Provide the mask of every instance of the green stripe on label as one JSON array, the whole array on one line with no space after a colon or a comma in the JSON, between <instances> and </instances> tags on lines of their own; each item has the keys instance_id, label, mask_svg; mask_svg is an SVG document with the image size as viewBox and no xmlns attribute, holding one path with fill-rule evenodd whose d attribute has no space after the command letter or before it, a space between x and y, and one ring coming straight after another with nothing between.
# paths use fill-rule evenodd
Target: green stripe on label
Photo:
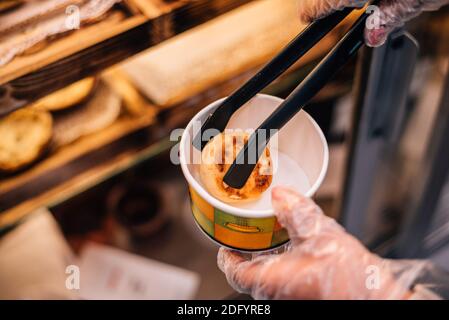
<instances>
[{"instance_id":1,"label":"green stripe on label","mask_svg":"<svg viewBox=\"0 0 449 320\"><path fill-rule=\"evenodd\" d=\"M275 217L263 218L248 218L238 217L224 212L216 208L215 207L214 215L214 219L215 223L221 225L221 226L229 229L227 225L232 224L243 226L247 226L256 227L263 233L268 233L273 231L275 223Z\"/></svg>"},{"instance_id":2,"label":"green stripe on label","mask_svg":"<svg viewBox=\"0 0 449 320\"><path fill-rule=\"evenodd\" d=\"M206 218L206 216L198 209L196 205L192 202L191 204L192 212L194 216L195 219L205 232L212 236L214 236L214 227L213 222Z\"/></svg>"}]
</instances>

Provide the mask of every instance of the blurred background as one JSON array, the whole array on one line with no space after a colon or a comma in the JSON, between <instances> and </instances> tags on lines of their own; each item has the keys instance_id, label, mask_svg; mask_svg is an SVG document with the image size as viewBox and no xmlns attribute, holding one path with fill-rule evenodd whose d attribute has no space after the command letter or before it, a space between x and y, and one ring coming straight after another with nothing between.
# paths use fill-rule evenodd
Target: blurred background
<instances>
[{"instance_id":1,"label":"blurred background","mask_svg":"<svg viewBox=\"0 0 449 320\"><path fill-rule=\"evenodd\" d=\"M184 127L197 112L209 103L233 92L305 27L297 17L296 0L147 0L103 1L92 6L95 1L46 1L40 6L24 1L2 0L0 6L0 132L5 139L0 145L0 152L9 155L0 165L0 298L165 299L213 299L244 298L233 291L216 265L217 247L200 233L191 216L187 187L179 166L169 160L179 137L172 130ZM305 108L323 129L330 147L330 164L327 176L315 199L327 215L332 216L374 252L389 258L428 258L449 271L449 11L447 7L437 12L424 14L394 33L385 45L376 49L364 48ZM340 38L358 14L353 14L263 92L285 98ZM75 279L78 266L81 271L80 283Z\"/></svg>"}]
</instances>

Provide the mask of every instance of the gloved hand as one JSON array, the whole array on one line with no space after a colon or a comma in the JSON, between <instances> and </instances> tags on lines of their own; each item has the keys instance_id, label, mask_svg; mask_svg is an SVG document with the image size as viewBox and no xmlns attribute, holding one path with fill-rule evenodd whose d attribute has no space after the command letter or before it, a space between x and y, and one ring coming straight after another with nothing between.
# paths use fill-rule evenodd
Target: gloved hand
<instances>
[{"instance_id":1,"label":"gloved hand","mask_svg":"<svg viewBox=\"0 0 449 320\"><path fill-rule=\"evenodd\" d=\"M333 219L324 215L319 207L309 198L304 197L292 190L277 186L272 192L272 203L279 223L287 229L291 240L289 248L283 254L261 254L248 260L240 253L221 248L218 254L218 266L225 274L229 283L239 292L250 294L257 299L399 299L408 298L411 293L409 288L425 265L423 261L386 260L368 251L359 241L349 234Z\"/></svg>"},{"instance_id":2,"label":"gloved hand","mask_svg":"<svg viewBox=\"0 0 449 320\"><path fill-rule=\"evenodd\" d=\"M432 11L437 10L444 5L448 4L449 0L381 0L378 13L379 21L379 28L374 28L366 29L365 34L365 40L367 45L375 47L381 45L386 41L388 34L396 28L402 26L407 21L417 16L424 11ZM366 4L369 0L299 0L299 12L301 20L305 22L310 22L315 19L323 17L331 13L336 10L340 10L346 7L361 7Z\"/></svg>"}]
</instances>

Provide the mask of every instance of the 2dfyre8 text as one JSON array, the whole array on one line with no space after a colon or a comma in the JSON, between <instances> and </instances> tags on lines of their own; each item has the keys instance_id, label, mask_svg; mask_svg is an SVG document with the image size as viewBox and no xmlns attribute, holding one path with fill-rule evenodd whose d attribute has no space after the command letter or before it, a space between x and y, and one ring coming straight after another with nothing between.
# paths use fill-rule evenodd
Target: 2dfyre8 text
<instances>
[{"instance_id":1,"label":"2dfyre8 text","mask_svg":"<svg viewBox=\"0 0 449 320\"><path fill-rule=\"evenodd\" d=\"M235 305L231 304L223 304L219 307L205 306L189 306L185 303L184 306L179 306L177 312L178 315L201 315L207 318L210 314L233 315L269 315L271 312L270 305L257 304L251 305L247 305L239 304Z\"/></svg>"}]
</instances>

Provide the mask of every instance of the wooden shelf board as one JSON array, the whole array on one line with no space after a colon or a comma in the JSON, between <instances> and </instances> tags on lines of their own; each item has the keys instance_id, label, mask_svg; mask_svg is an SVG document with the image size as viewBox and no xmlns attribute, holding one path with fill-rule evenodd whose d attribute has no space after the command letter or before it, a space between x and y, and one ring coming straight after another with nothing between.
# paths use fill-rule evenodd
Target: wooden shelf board
<instances>
[{"instance_id":1,"label":"wooden shelf board","mask_svg":"<svg viewBox=\"0 0 449 320\"><path fill-rule=\"evenodd\" d=\"M171 147L173 142L166 140L162 140L136 152L131 150L120 154L108 161L104 162L85 171L81 174L33 198L23 202L9 210L4 211L0 216L0 228L12 225L24 217L31 212L43 206L51 207L60 203L108 179L113 176L130 168L141 162L150 158Z\"/></svg>"}]
</instances>

